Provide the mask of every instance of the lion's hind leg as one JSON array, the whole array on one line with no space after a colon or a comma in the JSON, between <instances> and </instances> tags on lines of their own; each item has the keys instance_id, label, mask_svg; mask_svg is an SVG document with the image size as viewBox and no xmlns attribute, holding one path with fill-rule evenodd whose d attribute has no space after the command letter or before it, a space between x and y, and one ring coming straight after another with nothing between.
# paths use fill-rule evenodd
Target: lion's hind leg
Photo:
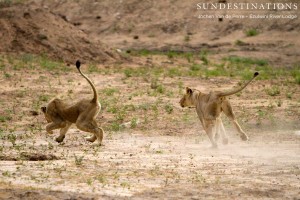
<instances>
[{"instance_id":1,"label":"lion's hind leg","mask_svg":"<svg viewBox=\"0 0 300 200\"><path fill-rule=\"evenodd\" d=\"M85 137L86 141L90 142L94 142L96 140L98 141L99 145L101 145L103 138L103 136L104 132L102 128L97 126L97 123L94 121L92 126L92 130L90 131L94 131L91 133L95 133L90 137L86 137L86 139Z\"/></svg>"},{"instance_id":2,"label":"lion's hind leg","mask_svg":"<svg viewBox=\"0 0 300 200\"><path fill-rule=\"evenodd\" d=\"M95 134L93 134L93 135L89 137L85 137L86 141L93 143L97 138Z\"/></svg>"},{"instance_id":3,"label":"lion's hind leg","mask_svg":"<svg viewBox=\"0 0 300 200\"><path fill-rule=\"evenodd\" d=\"M233 124L236 129L239 133L241 138L243 141L247 141L248 140L248 136L247 135L242 129L235 118L235 116L233 112L232 108L229 102L230 101L224 100L226 101L223 101L222 105L222 109L225 114L230 120Z\"/></svg>"},{"instance_id":4,"label":"lion's hind leg","mask_svg":"<svg viewBox=\"0 0 300 200\"><path fill-rule=\"evenodd\" d=\"M91 120L84 120L86 121L77 120L76 125L78 128L79 129L86 132L92 133L95 134L91 137L86 138L86 140L90 142L94 142L97 138L97 140L100 146L101 145L103 137L103 134L104 132L102 128L98 127L97 122L93 119Z\"/></svg>"},{"instance_id":5,"label":"lion's hind leg","mask_svg":"<svg viewBox=\"0 0 300 200\"><path fill-rule=\"evenodd\" d=\"M232 121L235 127L240 134L240 136L243 141L247 141L249 138L246 133L242 130L240 126L236 120L234 120Z\"/></svg>"}]
</instances>

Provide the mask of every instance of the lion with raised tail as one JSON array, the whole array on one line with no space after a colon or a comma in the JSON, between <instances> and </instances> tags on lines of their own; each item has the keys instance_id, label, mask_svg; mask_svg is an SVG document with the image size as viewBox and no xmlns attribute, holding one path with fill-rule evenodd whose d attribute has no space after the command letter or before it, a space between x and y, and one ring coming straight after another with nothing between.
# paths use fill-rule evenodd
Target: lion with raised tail
<instances>
[{"instance_id":1,"label":"lion with raised tail","mask_svg":"<svg viewBox=\"0 0 300 200\"><path fill-rule=\"evenodd\" d=\"M248 85L252 82L255 77L259 75L259 73L255 72L251 80L250 80L241 87L227 92L223 92L213 91L207 94L201 92L197 90L186 87L186 94L181 98L180 103L181 107L195 107L198 116L204 129L206 132L212 144L213 149L217 147L216 141L222 134L223 144L228 144L228 139L220 116L222 112L228 117L235 127L239 133L242 140L247 141L248 137L246 133L242 130L236 119L229 101L226 97L227 96L235 94L241 91Z\"/></svg>"},{"instance_id":2,"label":"lion with raised tail","mask_svg":"<svg viewBox=\"0 0 300 200\"><path fill-rule=\"evenodd\" d=\"M72 104L66 101L56 98L50 101L47 106L41 108L42 112L43 112L48 123L46 127L46 131L51 135L55 129L60 129L60 135L55 140L60 143L63 141L68 130L73 123L77 126L77 128L85 132L88 132L94 134L90 137L87 137L86 140L90 142L97 140L98 144L101 145L103 137L104 132L102 128L98 127L96 120L97 115L100 112L101 106L98 100L98 95L94 85L90 79L86 75L82 73L80 68L81 64L80 61L76 61L76 66L81 76L85 78L90 85L93 91L93 99L84 99Z\"/></svg>"}]
</instances>

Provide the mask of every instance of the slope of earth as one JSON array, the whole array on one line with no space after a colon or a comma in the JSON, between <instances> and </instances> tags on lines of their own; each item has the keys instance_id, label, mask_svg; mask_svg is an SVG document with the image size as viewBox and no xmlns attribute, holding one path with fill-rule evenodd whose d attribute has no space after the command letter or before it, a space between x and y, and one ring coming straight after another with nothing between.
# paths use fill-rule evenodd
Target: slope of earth
<instances>
[{"instance_id":1,"label":"slope of earth","mask_svg":"<svg viewBox=\"0 0 300 200\"><path fill-rule=\"evenodd\" d=\"M8 4L0 3L0 53L13 53L18 54L22 53L42 55L47 56L53 59L64 61L69 63L73 63L77 59L101 62L106 62L115 61L120 59L119 55L114 50L109 48L101 42L92 39L86 34L71 24L67 22L60 17L33 4Z\"/></svg>"},{"instance_id":2,"label":"slope of earth","mask_svg":"<svg viewBox=\"0 0 300 200\"><path fill-rule=\"evenodd\" d=\"M119 49L142 49L166 51L172 50L181 51L199 51L206 49L219 54L219 57L231 55L245 56L269 60L273 65L280 66L288 66L296 64L300 62L300 42L299 38L300 22L298 9L286 9L282 10L270 9L249 10L245 9L235 10L205 10L197 9L196 4L200 2L195 0L181 1L177 0L159 1L152 0L142 1L138 0L116 1L105 0L99 1L86 1L82 0L74 1L59 1L53 2L45 1L35 1L40 5L58 14L68 21L86 32L92 37L100 39L107 44ZM254 18L249 15L262 16L268 16L268 19L264 18ZM285 0L280 3L297 3L297 1L287 1ZM225 4L234 3L235 1L227 0ZM244 3L253 3L253 1L245 0ZM207 3L212 1L205 0L200 3ZM263 0L258 3L267 3L267 0ZM212 16L214 18L202 17L207 15ZM282 16L290 16L290 18L283 18ZM222 20L218 15L223 15ZM230 15L233 18L225 18Z\"/></svg>"}]
</instances>

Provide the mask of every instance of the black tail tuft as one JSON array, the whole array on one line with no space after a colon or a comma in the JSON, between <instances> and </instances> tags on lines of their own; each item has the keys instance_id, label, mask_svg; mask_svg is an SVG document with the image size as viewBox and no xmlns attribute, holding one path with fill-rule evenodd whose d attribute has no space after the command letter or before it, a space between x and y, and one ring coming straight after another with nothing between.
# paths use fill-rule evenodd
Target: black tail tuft
<instances>
[{"instance_id":1,"label":"black tail tuft","mask_svg":"<svg viewBox=\"0 0 300 200\"><path fill-rule=\"evenodd\" d=\"M77 69L79 69L81 64L79 60L78 61L77 59L76 64Z\"/></svg>"},{"instance_id":2,"label":"black tail tuft","mask_svg":"<svg viewBox=\"0 0 300 200\"><path fill-rule=\"evenodd\" d=\"M259 75L259 72L255 72L254 74L254 78L255 77Z\"/></svg>"}]
</instances>

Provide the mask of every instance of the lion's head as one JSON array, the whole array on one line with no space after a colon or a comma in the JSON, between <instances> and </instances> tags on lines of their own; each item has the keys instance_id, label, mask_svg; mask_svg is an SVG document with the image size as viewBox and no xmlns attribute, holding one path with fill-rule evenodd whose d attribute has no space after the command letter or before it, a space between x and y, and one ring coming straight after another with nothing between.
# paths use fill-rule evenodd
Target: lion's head
<instances>
[{"instance_id":1,"label":"lion's head","mask_svg":"<svg viewBox=\"0 0 300 200\"><path fill-rule=\"evenodd\" d=\"M194 107L193 96L194 91L191 89L187 87L186 90L186 94L184 94L184 95L181 99L179 103L180 103L181 107Z\"/></svg>"},{"instance_id":2,"label":"lion's head","mask_svg":"<svg viewBox=\"0 0 300 200\"><path fill-rule=\"evenodd\" d=\"M52 122L51 118L47 113L47 108L48 107L44 106L40 108L42 109L41 110L43 113L45 118L48 123Z\"/></svg>"}]
</instances>

